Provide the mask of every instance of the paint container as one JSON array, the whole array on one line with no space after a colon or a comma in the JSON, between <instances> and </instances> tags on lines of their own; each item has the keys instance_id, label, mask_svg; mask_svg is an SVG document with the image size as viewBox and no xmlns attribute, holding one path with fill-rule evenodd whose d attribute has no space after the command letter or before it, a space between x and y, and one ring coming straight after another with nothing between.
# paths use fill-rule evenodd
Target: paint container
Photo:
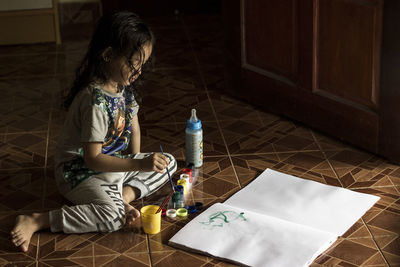
<instances>
[{"instance_id":1,"label":"paint container","mask_svg":"<svg viewBox=\"0 0 400 267\"><path fill-rule=\"evenodd\" d=\"M182 180L186 180L188 185L191 184L190 179L190 175L187 173L183 173L180 175L180 179Z\"/></svg>"},{"instance_id":2,"label":"paint container","mask_svg":"<svg viewBox=\"0 0 400 267\"><path fill-rule=\"evenodd\" d=\"M176 212L177 216L181 218L186 218L188 215L188 210L184 208L179 208Z\"/></svg>"},{"instance_id":3,"label":"paint container","mask_svg":"<svg viewBox=\"0 0 400 267\"><path fill-rule=\"evenodd\" d=\"M144 232L148 234L156 234L160 232L161 226L161 218L162 212L160 212L156 213L156 212L159 208L159 206L155 205L148 205L146 206L145 206L140 209L142 225Z\"/></svg>"},{"instance_id":4,"label":"paint container","mask_svg":"<svg viewBox=\"0 0 400 267\"><path fill-rule=\"evenodd\" d=\"M183 188L183 193L185 196L188 192L188 185L186 180L180 179L177 181L177 185L181 185Z\"/></svg>"},{"instance_id":5,"label":"paint container","mask_svg":"<svg viewBox=\"0 0 400 267\"><path fill-rule=\"evenodd\" d=\"M175 218L177 214L176 215L176 210L174 209L168 209L166 212L166 216L173 219Z\"/></svg>"},{"instance_id":6,"label":"paint container","mask_svg":"<svg viewBox=\"0 0 400 267\"><path fill-rule=\"evenodd\" d=\"M189 176L189 183L193 183L193 175L192 175L193 173L191 168L184 168L183 173L184 174L190 175Z\"/></svg>"},{"instance_id":7,"label":"paint container","mask_svg":"<svg viewBox=\"0 0 400 267\"><path fill-rule=\"evenodd\" d=\"M186 208L189 214L192 214L196 212L197 210L197 206L196 205L192 205L190 206L186 206Z\"/></svg>"},{"instance_id":8,"label":"paint container","mask_svg":"<svg viewBox=\"0 0 400 267\"><path fill-rule=\"evenodd\" d=\"M173 188L175 188L175 192L179 192L181 193L181 197L183 200L184 196L184 189L182 185L177 185Z\"/></svg>"},{"instance_id":9,"label":"paint container","mask_svg":"<svg viewBox=\"0 0 400 267\"><path fill-rule=\"evenodd\" d=\"M171 208L176 209L178 209L184 206L184 202L182 198L182 196L180 192L177 191L173 193L172 198L172 204Z\"/></svg>"},{"instance_id":10,"label":"paint container","mask_svg":"<svg viewBox=\"0 0 400 267\"><path fill-rule=\"evenodd\" d=\"M180 175L180 180L185 180L186 182L187 191L190 191L192 186L190 185L193 185L189 182L190 178L189 174L184 173Z\"/></svg>"}]
</instances>

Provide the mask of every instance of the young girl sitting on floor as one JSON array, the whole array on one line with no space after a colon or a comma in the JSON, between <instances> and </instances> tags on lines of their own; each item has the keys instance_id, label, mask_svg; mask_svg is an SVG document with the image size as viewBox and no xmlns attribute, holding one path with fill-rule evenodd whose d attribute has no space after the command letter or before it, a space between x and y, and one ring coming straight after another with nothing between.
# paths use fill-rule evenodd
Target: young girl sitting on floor
<instances>
[{"instance_id":1,"label":"young girl sitting on floor","mask_svg":"<svg viewBox=\"0 0 400 267\"><path fill-rule=\"evenodd\" d=\"M79 233L98 231L103 232L115 231L134 222L141 214L129 203L134 200L152 194L169 180L165 168L172 174L177 168L176 160L171 154L151 153L140 153L140 131L137 112L139 107L135 99L135 84L152 52L154 37L148 26L141 21L137 15L129 12L120 12L102 17L93 36L87 53L78 69L76 79L65 102L69 109L67 117L56 148L55 159L55 179L61 193L76 206L64 206L57 210L29 215L21 215L17 217L15 226L11 232L12 242L26 253L32 234L41 229L50 228L52 232ZM126 149L127 155L121 154Z\"/></svg>"}]
</instances>

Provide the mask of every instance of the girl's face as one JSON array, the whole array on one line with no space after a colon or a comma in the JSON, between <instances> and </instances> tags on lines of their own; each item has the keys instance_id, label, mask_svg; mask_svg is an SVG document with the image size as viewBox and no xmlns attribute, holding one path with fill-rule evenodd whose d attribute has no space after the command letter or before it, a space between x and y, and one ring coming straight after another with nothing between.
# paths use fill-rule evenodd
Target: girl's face
<instances>
[{"instance_id":1,"label":"girl's face","mask_svg":"<svg viewBox=\"0 0 400 267\"><path fill-rule=\"evenodd\" d=\"M146 43L143 47L144 57L142 62L140 57L140 53L138 52L133 55L131 59L129 59L123 56L118 58L113 62L111 62L111 79L121 85L126 86L130 85L132 83L140 76L141 72L142 65L146 63L152 52L152 43ZM133 77L133 73L136 73Z\"/></svg>"}]
</instances>

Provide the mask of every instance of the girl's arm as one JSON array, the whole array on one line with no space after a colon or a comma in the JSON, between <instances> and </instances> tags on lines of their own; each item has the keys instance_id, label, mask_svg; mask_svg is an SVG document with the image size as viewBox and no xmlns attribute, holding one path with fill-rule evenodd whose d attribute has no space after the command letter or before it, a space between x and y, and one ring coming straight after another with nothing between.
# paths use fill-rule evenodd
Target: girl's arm
<instances>
[{"instance_id":1,"label":"girl's arm","mask_svg":"<svg viewBox=\"0 0 400 267\"><path fill-rule=\"evenodd\" d=\"M169 162L168 158L160 153L154 153L153 155L143 159L120 158L104 154L101 153L102 143L98 142L83 143L84 155L84 159L87 166L91 169L95 171L104 172L113 172L142 171L155 171L161 173L165 172L165 168L167 167Z\"/></svg>"},{"instance_id":2,"label":"girl's arm","mask_svg":"<svg viewBox=\"0 0 400 267\"><path fill-rule=\"evenodd\" d=\"M130 144L128 149L128 153L131 154L135 154L140 153L140 148L141 136L140 127L137 114L133 117L132 122L132 131Z\"/></svg>"}]
</instances>

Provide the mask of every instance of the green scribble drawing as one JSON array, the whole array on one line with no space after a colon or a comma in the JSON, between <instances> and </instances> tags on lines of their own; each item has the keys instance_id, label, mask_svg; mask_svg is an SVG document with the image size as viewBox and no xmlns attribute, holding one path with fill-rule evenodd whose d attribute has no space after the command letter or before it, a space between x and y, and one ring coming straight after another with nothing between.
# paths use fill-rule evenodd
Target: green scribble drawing
<instances>
[{"instance_id":1,"label":"green scribble drawing","mask_svg":"<svg viewBox=\"0 0 400 267\"><path fill-rule=\"evenodd\" d=\"M246 221L246 219L244 216L244 212L239 213L232 211L219 211L209 216L209 220L206 222L199 222L202 224L207 226L216 227L222 227L225 225L223 224L228 224L232 222L237 220Z\"/></svg>"}]
</instances>

